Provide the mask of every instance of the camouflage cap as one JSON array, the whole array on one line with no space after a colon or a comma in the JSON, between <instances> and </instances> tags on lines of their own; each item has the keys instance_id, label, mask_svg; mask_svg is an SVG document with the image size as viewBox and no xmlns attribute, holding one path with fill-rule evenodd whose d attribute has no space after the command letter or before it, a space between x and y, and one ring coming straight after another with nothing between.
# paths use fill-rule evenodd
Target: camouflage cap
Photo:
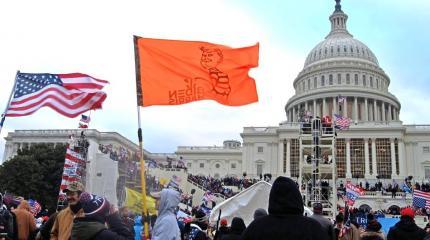
<instances>
[{"instance_id":1,"label":"camouflage cap","mask_svg":"<svg viewBox=\"0 0 430 240\"><path fill-rule=\"evenodd\" d=\"M62 191L65 193L70 192L68 191L74 192L78 192L78 191L82 192L84 191L84 187L83 184L77 181L75 182L73 182L69 183L67 187Z\"/></svg>"}]
</instances>

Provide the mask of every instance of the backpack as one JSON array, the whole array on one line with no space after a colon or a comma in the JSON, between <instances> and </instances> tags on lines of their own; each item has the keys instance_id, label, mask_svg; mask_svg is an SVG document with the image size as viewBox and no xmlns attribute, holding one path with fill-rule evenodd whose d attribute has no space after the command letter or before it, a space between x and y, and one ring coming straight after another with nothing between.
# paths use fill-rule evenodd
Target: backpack
<instances>
[{"instance_id":1,"label":"backpack","mask_svg":"<svg viewBox=\"0 0 430 240\"><path fill-rule=\"evenodd\" d=\"M5 239L13 239L14 235L14 219L12 214L6 209L2 207L0 207L0 237L8 237Z\"/></svg>"}]
</instances>

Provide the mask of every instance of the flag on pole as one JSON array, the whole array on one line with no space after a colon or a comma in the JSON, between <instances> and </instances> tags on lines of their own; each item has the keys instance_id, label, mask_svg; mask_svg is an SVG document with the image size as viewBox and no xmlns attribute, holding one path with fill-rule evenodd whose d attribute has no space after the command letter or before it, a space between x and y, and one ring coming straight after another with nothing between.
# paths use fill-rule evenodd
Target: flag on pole
<instances>
[{"instance_id":1,"label":"flag on pole","mask_svg":"<svg viewBox=\"0 0 430 240\"><path fill-rule=\"evenodd\" d=\"M107 81L94 78L88 75L79 73L65 74L51 74L17 73L16 87L11 101L7 109L5 116L12 117L26 116L32 114L42 107L49 107L61 114L67 117L73 118L91 109L100 109L107 95L101 89L109 83Z\"/></svg>"},{"instance_id":2,"label":"flag on pole","mask_svg":"<svg viewBox=\"0 0 430 240\"><path fill-rule=\"evenodd\" d=\"M31 199L29 199L28 202L30 206L30 212L34 215L32 216L36 216L41 210L42 209L40 204L35 200Z\"/></svg>"},{"instance_id":3,"label":"flag on pole","mask_svg":"<svg viewBox=\"0 0 430 240\"><path fill-rule=\"evenodd\" d=\"M346 197L347 203L350 207L351 206L356 202L354 201L360 196L364 194L364 190L351 184L352 183L347 183L346 186Z\"/></svg>"},{"instance_id":4,"label":"flag on pole","mask_svg":"<svg viewBox=\"0 0 430 240\"><path fill-rule=\"evenodd\" d=\"M85 165L85 160L81 154L68 147L66 151L65 161L63 170L62 179L62 180L60 188L61 192L64 188L65 190L69 183L76 181L80 181L82 173L78 171L79 167L83 166L84 163Z\"/></svg>"},{"instance_id":5,"label":"flag on pole","mask_svg":"<svg viewBox=\"0 0 430 240\"><path fill-rule=\"evenodd\" d=\"M413 195L413 206L419 208L426 208L426 209L430 208L430 192L425 192L418 190L414 190Z\"/></svg>"},{"instance_id":6,"label":"flag on pole","mask_svg":"<svg viewBox=\"0 0 430 240\"><path fill-rule=\"evenodd\" d=\"M138 105L142 106L161 105L177 105L202 100L213 100L228 106L237 106L249 104L258 101L255 80L248 75L250 69L258 66L259 44L252 46L240 48L233 48L221 45L205 42L168 40L143 38L135 36L135 45Z\"/></svg>"},{"instance_id":7,"label":"flag on pole","mask_svg":"<svg viewBox=\"0 0 430 240\"><path fill-rule=\"evenodd\" d=\"M88 125L81 122L80 121L78 128L80 128L84 129L88 128Z\"/></svg>"},{"instance_id":8,"label":"flag on pole","mask_svg":"<svg viewBox=\"0 0 430 240\"><path fill-rule=\"evenodd\" d=\"M126 187L125 186L126 194L125 206L129 208L129 210L135 213L141 214L143 209L142 205L142 195L141 193ZM146 197L146 201L148 208L148 213L152 215L158 214L157 213L157 211L155 203L156 202L154 198L148 196Z\"/></svg>"},{"instance_id":9,"label":"flag on pole","mask_svg":"<svg viewBox=\"0 0 430 240\"><path fill-rule=\"evenodd\" d=\"M348 129L350 125L352 120L350 118L344 117L340 115L336 114L334 114L335 118L335 127L338 129L343 130Z\"/></svg>"},{"instance_id":10,"label":"flag on pole","mask_svg":"<svg viewBox=\"0 0 430 240\"><path fill-rule=\"evenodd\" d=\"M87 123L88 124L91 120L90 116L87 116L82 114L81 117L80 122Z\"/></svg>"}]
</instances>

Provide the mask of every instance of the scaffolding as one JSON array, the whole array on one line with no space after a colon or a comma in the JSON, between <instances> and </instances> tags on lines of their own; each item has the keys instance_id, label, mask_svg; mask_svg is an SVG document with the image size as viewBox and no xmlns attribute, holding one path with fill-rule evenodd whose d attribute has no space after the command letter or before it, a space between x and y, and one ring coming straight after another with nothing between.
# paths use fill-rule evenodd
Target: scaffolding
<instances>
[{"instance_id":1,"label":"scaffolding","mask_svg":"<svg viewBox=\"0 0 430 240\"><path fill-rule=\"evenodd\" d=\"M323 204L323 214L334 217L337 209L337 203L336 199L337 195L336 184L337 173L336 169L335 150L336 134L334 126L331 122L326 119L323 121L318 117L314 119L310 118L301 122L299 139L300 149L299 172L299 182L302 186L301 190L304 197L305 203L308 207L312 207L315 202Z\"/></svg>"}]
</instances>

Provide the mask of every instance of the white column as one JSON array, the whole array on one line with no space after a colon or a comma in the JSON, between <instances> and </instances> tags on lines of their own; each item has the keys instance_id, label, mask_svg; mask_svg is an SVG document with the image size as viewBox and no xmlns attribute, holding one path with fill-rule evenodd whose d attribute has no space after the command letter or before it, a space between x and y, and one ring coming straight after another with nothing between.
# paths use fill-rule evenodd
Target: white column
<instances>
[{"instance_id":1,"label":"white column","mask_svg":"<svg viewBox=\"0 0 430 240\"><path fill-rule=\"evenodd\" d=\"M305 111L308 111L308 101L305 101Z\"/></svg>"},{"instance_id":2,"label":"white column","mask_svg":"<svg viewBox=\"0 0 430 240\"><path fill-rule=\"evenodd\" d=\"M381 105L382 115L382 121L385 122L386 121L385 104L383 101Z\"/></svg>"},{"instance_id":3,"label":"white column","mask_svg":"<svg viewBox=\"0 0 430 240\"><path fill-rule=\"evenodd\" d=\"M399 173L399 178L403 178L402 179L406 177L408 173L407 168L407 166L405 156L405 145L403 139L398 139L399 163L399 168L400 166Z\"/></svg>"},{"instance_id":4,"label":"white column","mask_svg":"<svg viewBox=\"0 0 430 240\"><path fill-rule=\"evenodd\" d=\"M345 97L345 99L343 103L343 116L346 117L347 117L347 111L348 113L347 108L347 97Z\"/></svg>"},{"instance_id":5,"label":"white column","mask_svg":"<svg viewBox=\"0 0 430 240\"><path fill-rule=\"evenodd\" d=\"M366 122L369 121L369 114L368 105L368 101L366 97L365 100L365 111L364 118Z\"/></svg>"},{"instance_id":6,"label":"white column","mask_svg":"<svg viewBox=\"0 0 430 240\"><path fill-rule=\"evenodd\" d=\"M313 101L313 117L316 117L317 115L316 100L315 98Z\"/></svg>"},{"instance_id":7,"label":"white column","mask_svg":"<svg viewBox=\"0 0 430 240\"><path fill-rule=\"evenodd\" d=\"M377 168L376 153L376 139L374 138L370 139L372 140L372 173L373 177L376 177L378 174Z\"/></svg>"},{"instance_id":8,"label":"white column","mask_svg":"<svg viewBox=\"0 0 430 240\"><path fill-rule=\"evenodd\" d=\"M366 137L364 140L364 146L365 162L365 177L366 179L370 178L370 173L369 169L370 171L369 160L369 153L368 140Z\"/></svg>"},{"instance_id":9,"label":"white column","mask_svg":"<svg viewBox=\"0 0 430 240\"><path fill-rule=\"evenodd\" d=\"M377 114L378 116L377 111L377 103L375 98L373 102L374 102L373 112L374 118L375 123L377 120L378 122L378 119Z\"/></svg>"},{"instance_id":10,"label":"white column","mask_svg":"<svg viewBox=\"0 0 430 240\"><path fill-rule=\"evenodd\" d=\"M393 112L393 120L397 120L396 115L396 109L394 106L392 110Z\"/></svg>"},{"instance_id":11,"label":"white column","mask_svg":"<svg viewBox=\"0 0 430 240\"><path fill-rule=\"evenodd\" d=\"M388 107L388 121L392 121L393 120L392 117L392 111L391 104L389 104Z\"/></svg>"},{"instance_id":12,"label":"white column","mask_svg":"<svg viewBox=\"0 0 430 240\"><path fill-rule=\"evenodd\" d=\"M278 143L278 176L283 176L284 174L283 170L284 150L284 143L283 139L280 139Z\"/></svg>"},{"instance_id":13,"label":"white column","mask_svg":"<svg viewBox=\"0 0 430 240\"><path fill-rule=\"evenodd\" d=\"M358 121L358 108L357 97L354 97L354 119L357 123Z\"/></svg>"},{"instance_id":14,"label":"white column","mask_svg":"<svg viewBox=\"0 0 430 240\"><path fill-rule=\"evenodd\" d=\"M332 114L332 117L334 117L334 114L336 114L338 110L337 104L335 103L337 103L336 98L337 97L333 97L333 101L332 99L333 103Z\"/></svg>"},{"instance_id":15,"label":"white column","mask_svg":"<svg viewBox=\"0 0 430 240\"><path fill-rule=\"evenodd\" d=\"M328 115L327 110L326 98L323 98L323 115L322 113L321 117Z\"/></svg>"},{"instance_id":16,"label":"white column","mask_svg":"<svg viewBox=\"0 0 430 240\"><path fill-rule=\"evenodd\" d=\"M346 139L346 167L347 169L346 174L346 178L352 178L351 168L351 164L350 147L350 139Z\"/></svg>"},{"instance_id":17,"label":"white column","mask_svg":"<svg viewBox=\"0 0 430 240\"><path fill-rule=\"evenodd\" d=\"M291 139L287 139L287 144L286 148L287 146L286 153L286 171L285 175L288 177L292 176L291 175L290 158L290 153Z\"/></svg>"},{"instance_id":18,"label":"white column","mask_svg":"<svg viewBox=\"0 0 430 240\"><path fill-rule=\"evenodd\" d=\"M296 111L296 109L294 105L293 108L293 117L291 122L297 122Z\"/></svg>"},{"instance_id":19,"label":"white column","mask_svg":"<svg viewBox=\"0 0 430 240\"><path fill-rule=\"evenodd\" d=\"M391 178L397 177L396 165L395 150L395 146L394 139L392 138L390 139L391 153Z\"/></svg>"}]
</instances>

